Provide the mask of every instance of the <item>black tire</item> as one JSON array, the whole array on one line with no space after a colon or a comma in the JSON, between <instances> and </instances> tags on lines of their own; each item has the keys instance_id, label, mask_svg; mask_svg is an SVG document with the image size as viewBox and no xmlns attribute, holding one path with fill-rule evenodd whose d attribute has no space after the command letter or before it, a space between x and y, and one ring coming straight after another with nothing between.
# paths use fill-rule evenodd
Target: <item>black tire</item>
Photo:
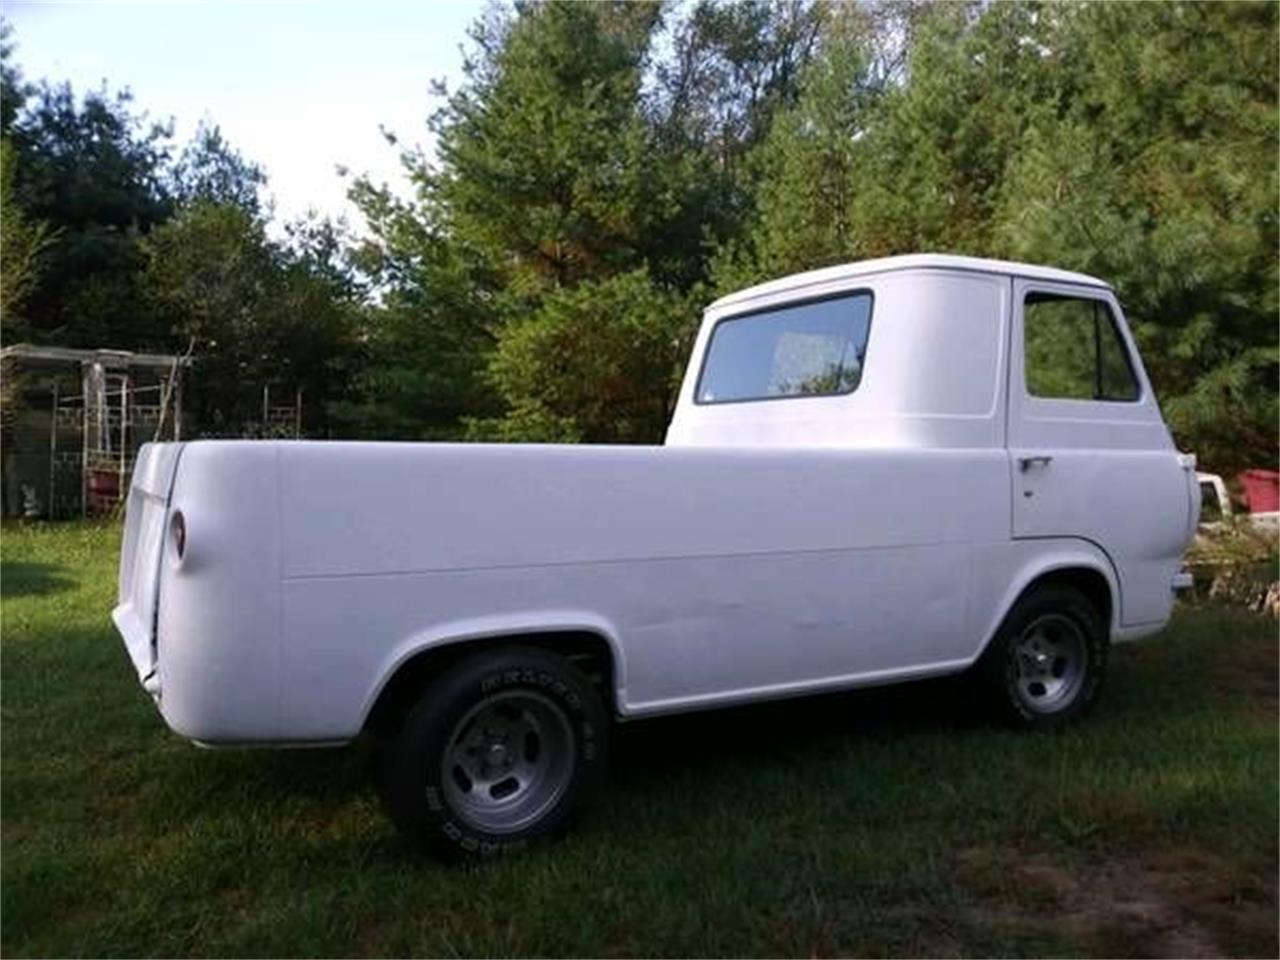
<instances>
[{"instance_id":1,"label":"black tire","mask_svg":"<svg viewBox=\"0 0 1280 960\"><path fill-rule=\"evenodd\" d=\"M1015 603L977 665L975 676L983 695L999 719L1014 726L1031 729L1055 728L1069 723L1088 713L1100 695L1107 669L1109 634L1100 611L1083 593L1069 586L1047 585L1028 592Z\"/></svg>"},{"instance_id":2,"label":"black tire","mask_svg":"<svg viewBox=\"0 0 1280 960\"><path fill-rule=\"evenodd\" d=\"M411 845L449 859L490 857L525 845L531 840L561 832L602 784L608 755L608 723L601 699L591 682L566 659L542 649L513 646L479 652L465 658L427 684L398 731L379 743L378 773L380 793L394 823Z\"/></svg>"}]
</instances>

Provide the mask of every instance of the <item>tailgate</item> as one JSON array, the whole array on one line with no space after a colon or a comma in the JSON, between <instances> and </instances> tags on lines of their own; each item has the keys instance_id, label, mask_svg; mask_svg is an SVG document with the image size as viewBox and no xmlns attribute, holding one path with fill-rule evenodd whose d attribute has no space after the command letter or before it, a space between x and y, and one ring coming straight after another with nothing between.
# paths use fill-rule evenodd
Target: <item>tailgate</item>
<instances>
[{"instance_id":1,"label":"tailgate","mask_svg":"<svg viewBox=\"0 0 1280 960\"><path fill-rule=\"evenodd\" d=\"M182 444L145 444L138 453L126 507L125 528L119 570L118 601L112 615L143 685L153 695L157 694L155 629L158 598L160 561L163 544L170 492Z\"/></svg>"}]
</instances>

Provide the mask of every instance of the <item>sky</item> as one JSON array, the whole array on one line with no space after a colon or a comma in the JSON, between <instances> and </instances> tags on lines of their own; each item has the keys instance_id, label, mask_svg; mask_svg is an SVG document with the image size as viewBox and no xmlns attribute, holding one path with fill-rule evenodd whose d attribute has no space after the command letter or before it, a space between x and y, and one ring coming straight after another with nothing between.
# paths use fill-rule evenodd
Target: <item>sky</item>
<instances>
[{"instance_id":1,"label":"sky","mask_svg":"<svg viewBox=\"0 0 1280 960\"><path fill-rule=\"evenodd\" d=\"M459 83L467 27L483 13L483 3L448 0L409 2L131 2L73 2L2 0L0 15L14 27L15 60L27 80L70 81L77 93L102 86L134 91L134 106L156 119L174 119L176 143L183 145L203 118L217 124L237 151L266 169L278 224L313 210L335 217L345 215L353 228L361 229L359 214L345 198L346 186L334 169L340 165L406 192L396 149L385 143L379 125L396 133L402 143L432 146L425 121L439 101L430 94L431 80L444 79L452 89Z\"/></svg>"}]
</instances>

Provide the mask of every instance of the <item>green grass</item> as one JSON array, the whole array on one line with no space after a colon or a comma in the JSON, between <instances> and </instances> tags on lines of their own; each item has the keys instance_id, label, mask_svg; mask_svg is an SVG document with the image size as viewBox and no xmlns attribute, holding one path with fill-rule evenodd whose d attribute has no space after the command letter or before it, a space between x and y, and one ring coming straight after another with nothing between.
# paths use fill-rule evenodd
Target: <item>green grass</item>
<instances>
[{"instance_id":1,"label":"green grass","mask_svg":"<svg viewBox=\"0 0 1280 960\"><path fill-rule=\"evenodd\" d=\"M119 534L110 526L5 526L2 547L1 949L5 955L852 955L1277 955L1277 795L1276 628L1274 622L1210 605L1183 610L1164 636L1115 650L1108 689L1096 714L1074 730L1039 737L994 729L973 719L956 687L934 684L636 724L618 732L610 788L571 837L489 865L450 868L410 856L400 847L369 786L367 744L330 752L203 751L169 734L141 688L109 623Z\"/></svg>"}]
</instances>

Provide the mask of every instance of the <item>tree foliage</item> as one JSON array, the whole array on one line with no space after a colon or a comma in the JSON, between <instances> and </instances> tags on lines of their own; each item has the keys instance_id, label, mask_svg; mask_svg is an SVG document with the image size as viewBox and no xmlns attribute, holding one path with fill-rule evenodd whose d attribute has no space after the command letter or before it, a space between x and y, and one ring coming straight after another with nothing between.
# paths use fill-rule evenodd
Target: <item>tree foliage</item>
<instances>
[{"instance_id":1,"label":"tree foliage","mask_svg":"<svg viewBox=\"0 0 1280 960\"><path fill-rule=\"evenodd\" d=\"M446 215L452 238L473 246L503 267L504 281L519 293L535 297L541 289L602 277L629 267L654 250L653 241L672 205L671 184L658 162L639 104L643 65L659 8L654 4L519 4L501 45L488 54L489 61L470 72L471 83L456 93L436 118L440 172L428 181Z\"/></svg>"},{"instance_id":2,"label":"tree foliage","mask_svg":"<svg viewBox=\"0 0 1280 960\"><path fill-rule=\"evenodd\" d=\"M236 436L259 417L263 387L286 391L284 401L291 402L296 389L315 399L319 410L346 376L353 325L351 299L339 288L324 257L294 256L267 238L263 223L241 205L200 199L181 209L178 214L151 233L141 246L146 260L142 283L152 306L178 340L188 343L198 359L198 380L207 385L193 390L189 404L204 433ZM311 428L322 426L313 415Z\"/></svg>"},{"instance_id":3,"label":"tree foliage","mask_svg":"<svg viewBox=\"0 0 1280 960\"><path fill-rule=\"evenodd\" d=\"M29 335L29 326L22 313L25 302L39 281L45 255L57 236L47 223L31 219L14 201L14 166L16 159L8 140L0 138L0 228L0 339L7 343L25 340Z\"/></svg>"},{"instance_id":4,"label":"tree foliage","mask_svg":"<svg viewBox=\"0 0 1280 960\"><path fill-rule=\"evenodd\" d=\"M168 158L168 128L134 112L127 92L113 96L102 90L78 99L68 85L42 84L33 88L5 134L14 158L11 204L33 220L44 222L57 229L57 238L47 249L39 283L31 291L25 311L31 336L72 346L96 346L109 343L156 344L164 334L149 323L136 280L141 267L137 239L170 215L173 207L160 171Z\"/></svg>"},{"instance_id":5,"label":"tree foliage","mask_svg":"<svg viewBox=\"0 0 1280 960\"><path fill-rule=\"evenodd\" d=\"M362 328L364 361L353 380L351 394L334 410L347 433L386 439L461 439L465 418L493 415L496 405L485 379L485 366L496 338L501 285L489 260L471 245L452 238L441 221L440 206L425 186L419 188L428 198L411 204L396 198L389 189L359 180L351 193L368 223L369 236L353 250L353 260L379 294L379 304L365 311ZM420 184L426 177L420 158L410 155L404 161Z\"/></svg>"},{"instance_id":6,"label":"tree foliage","mask_svg":"<svg viewBox=\"0 0 1280 960\"><path fill-rule=\"evenodd\" d=\"M185 205L204 200L234 205L256 216L263 212L261 193L268 181L261 166L243 157L223 136L218 126L201 121L190 141L179 154L169 173L171 194L179 204Z\"/></svg>"},{"instance_id":7,"label":"tree foliage","mask_svg":"<svg viewBox=\"0 0 1280 960\"><path fill-rule=\"evenodd\" d=\"M537 311L516 319L505 328L489 369L494 384L512 409L503 420L473 423L473 436L513 440L610 442L651 442L663 434L672 411L687 344L685 336L694 307L681 295L658 288L643 269L560 289L547 296Z\"/></svg>"}]
</instances>

